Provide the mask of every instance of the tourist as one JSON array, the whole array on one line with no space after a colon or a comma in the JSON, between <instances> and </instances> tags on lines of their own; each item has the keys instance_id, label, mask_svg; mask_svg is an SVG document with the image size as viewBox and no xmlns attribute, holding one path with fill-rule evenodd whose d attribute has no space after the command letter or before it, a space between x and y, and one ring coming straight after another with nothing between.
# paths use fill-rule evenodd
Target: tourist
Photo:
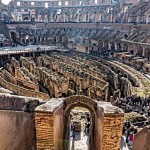
<instances>
[{"instance_id":1,"label":"tourist","mask_svg":"<svg viewBox=\"0 0 150 150\"><path fill-rule=\"evenodd\" d=\"M75 139L75 125L73 123L71 127L72 132L72 136L70 136L74 138L72 139Z\"/></svg>"},{"instance_id":2,"label":"tourist","mask_svg":"<svg viewBox=\"0 0 150 150\"><path fill-rule=\"evenodd\" d=\"M127 144L129 142L129 138L130 132L133 132L134 130L134 126L131 126L131 123L129 121L127 124L127 129L126 142Z\"/></svg>"},{"instance_id":3,"label":"tourist","mask_svg":"<svg viewBox=\"0 0 150 150\"><path fill-rule=\"evenodd\" d=\"M133 144L134 138L134 132L132 132L134 131L130 132L128 141L128 145L130 148L131 149Z\"/></svg>"},{"instance_id":4,"label":"tourist","mask_svg":"<svg viewBox=\"0 0 150 150\"><path fill-rule=\"evenodd\" d=\"M90 118L89 113L87 116L87 122L90 122L91 119Z\"/></svg>"},{"instance_id":5,"label":"tourist","mask_svg":"<svg viewBox=\"0 0 150 150\"><path fill-rule=\"evenodd\" d=\"M90 123L88 123L86 127L87 129L87 134L89 134L90 130Z\"/></svg>"},{"instance_id":6,"label":"tourist","mask_svg":"<svg viewBox=\"0 0 150 150\"><path fill-rule=\"evenodd\" d=\"M87 123L85 121L85 126L84 131L85 135L87 132Z\"/></svg>"}]
</instances>

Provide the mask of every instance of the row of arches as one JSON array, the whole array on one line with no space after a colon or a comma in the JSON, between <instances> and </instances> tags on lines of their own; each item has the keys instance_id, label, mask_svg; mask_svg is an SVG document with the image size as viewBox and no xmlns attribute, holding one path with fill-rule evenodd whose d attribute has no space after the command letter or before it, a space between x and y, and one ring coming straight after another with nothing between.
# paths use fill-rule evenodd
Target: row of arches
<instances>
[{"instance_id":1,"label":"row of arches","mask_svg":"<svg viewBox=\"0 0 150 150\"><path fill-rule=\"evenodd\" d=\"M66 30L60 31L58 31L56 35L55 29L54 32L50 31L48 32L50 33L44 32L46 33L38 32L37 33L35 38L34 32L32 36L30 35L22 36L20 39L19 34L19 33L15 31L10 31L10 35L11 39L15 42L19 42L23 44L34 44L36 43L41 44L44 42L54 44L58 43L66 47L70 43L77 45L75 44L87 45L91 47L93 47L92 50L97 51L99 51L103 49L105 50L120 51L124 51L129 52L133 55L141 57L144 57L150 60L150 49L149 47L139 46L134 44L130 45L128 43L122 42L118 40L114 40L98 39L100 38L94 39L91 37L76 36L75 38L70 38L71 34L76 34L74 31L70 30L69 31L65 29ZM87 34L84 32L78 31L77 33L82 34L80 35ZM88 31L87 35L92 33L92 31ZM42 37L41 35L42 33ZM20 40L22 41L19 41Z\"/></svg>"},{"instance_id":2,"label":"row of arches","mask_svg":"<svg viewBox=\"0 0 150 150\"><path fill-rule=\"evenodd\" d=\"M126 51L129 51L132 55L142 57L148 58L146 59L150 60L150 47L147 47L143 46L145 47L139 46L133 46L135 47L129 46L126 44L126 49L127 47Z\"/></svg>"}]
</instances>

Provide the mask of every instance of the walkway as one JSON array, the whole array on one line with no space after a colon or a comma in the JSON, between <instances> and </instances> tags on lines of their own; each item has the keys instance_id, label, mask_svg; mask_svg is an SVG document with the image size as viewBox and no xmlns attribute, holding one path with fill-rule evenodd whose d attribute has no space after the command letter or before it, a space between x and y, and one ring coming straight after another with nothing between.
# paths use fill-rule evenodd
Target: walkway
<instances>
[{"instance_id":1,"label":"walkway","mask_svg":"<svg viewBox=\"0 0 150 150\"><path fill-rule=\"evenodd\" d=\"M70 143L70 150L88 150L88 136L86 135L82 132L76 132L76 134L75 132L76 136L74 140L72 138L71 136Z\"/></svg>"},{"instance_id":2,"label":"walkway","mask_svg":"<svg viewBox=\"0 0 150 150\"><path fill-rule=\"evenodd\" d=\"M122 136L121 139L121 143L120 150L129 150L128 146L127 145L125 140L125 136Z\"/></svg>"},{"instance_id":3,"label":"walkway","mask_svg":"<svg viewBox=\"0 0 150 150\"><path fill-rule=\"evenodd\" d=\"M60 47L54 46L39 45L38 46L40 48L38 51L37 49L37 45L27 45L29 46L24 46L10 47L6 47L0 48L0 55L16 54L25 53L35 52L50 51L56 50L64 52L69 51Z\"/></svg>"},{"instance_id":4,"label":"walkway","mask_svg":"<svg viewBox=\"0 0 150 150\"><path fill-rule=\"evenodd\" d=\"M10 47L12 46L6 47L2 47L1 46L0 51L12 51L23 50L36 49L37 48L37 45L32 45L22 46L18 45L17 47ZM43 48L41 49L46 48L55 47L57 46L50 46L42 45L38 45L38 47Z\"/></svg>"}]
</instances>

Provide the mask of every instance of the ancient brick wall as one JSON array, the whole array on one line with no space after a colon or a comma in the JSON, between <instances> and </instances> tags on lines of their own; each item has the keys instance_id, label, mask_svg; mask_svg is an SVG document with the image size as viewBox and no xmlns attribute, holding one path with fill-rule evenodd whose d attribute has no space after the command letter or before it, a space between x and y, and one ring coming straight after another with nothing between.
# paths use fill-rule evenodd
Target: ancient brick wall
<instances>
[{"instance_id":1,"label":"ancient brick wall","mask_svg":"<svg viewBox=\"0 0 150 150\"><path fill-rule=\"evenodd\" d=\"M52 113L44 111L43 112L37 111L35 113L35 123L36 129L37 145L37 149L42 149L42 148L46 149L55 150L62 150L63 148L63 127L64 123L63 112L63 106L56 111L57 112Z\"/></svg>"},{"instance_id":2,"label":"ancient brick wall","mask_svg":"<svg viewBox=\"0 0 150 150\"><path fill-rule=\"evenodd\" d=\"M63 131L64 120L64 116L62 115L63 113L63 107L59 108L54 114L54 140L55 150L58 149L59 150L63 150L63 141L64 143L63 139L63 135L64 131L63 133L64 129Z\"/></svg>"},{"instance_id":3,"label":"ancient brick wall","mask_svg":"<svg viewBox=\"0 0 150 150\"><path fill-rule=\"evenodd\" d=\"M17 61L13 56L11 59L11 65L15 68L20 68L20 64L19 61Z\"/></svg>"},{"instance_id":4,"label":"ancient brick wall","mask_svg":"<svg viewBox=\"0 0 150 150\"><path fill-rule=\"evenodd\" d=\"M29 77L26 76L20 69L16 69L16 77L21 79L22 80L26 81L30 81Z\"/></svg>"},{"instance_id":5,"label":"ancient brick wall","mask_svg":"<svg viewBox=\"0 0 150 150\"><path fill-rule=\"evenodd\" d=\"M124 114L107 113L105 113L104 116L103 133L102 146L102 150L120 150L120 140L122 135L122 131L124 119Z\"/></svg>"},{"instance_id":6,"label":"ancient brick wall","mask_svg":"<svg viewBox=\"0 0 150 150\"><path fill-rule=\"evenodd\" d=\"M36 86L33 82L29 81L25 81L16 77L13 77L10 73L5 70L3 72L3 78L7 81L11 83L15 84L24 88L32 90L39 91L39 88L37 84Z\"/></svg>"},{"instance_id":7,"label":"ancient brick wall","mask_svg":"<svg viewBox=\"0 0 150 150\"><path fill-rule=\"evenodd\" d=\"M37 145L36 144L37 148L38 149L46 149L55 150L54 147L54 121L53 114L49 113L39 112L35 112L35 123L36 129Z\"/></svg>"},{"instance_id":8,"label":"ancient brick wall","mask_svg":"<svg viewBox=\"0 0 150 150\"><path fill-rule=\"evenodd\" d=\"M25 96L38 98L42 99L46 101L49 100L49 96L48 95L44 93L31 90L26 89L16 85L8 82L1 77L0 78L0 85L5 88L15 93Z\"/></svg>"},{"instance_id":9,"label":"ancient brick wall","mask_svg":"<svg viewBox=\"0 0 150 150\"><path fill-rule=\"evenodd\" d=\"M32 73L34 74L34 70L35 64L33 61L26 59L28 58L22 57L21 56L20 61L21 66L23 66Z\"/></svg>"}]
</instances>

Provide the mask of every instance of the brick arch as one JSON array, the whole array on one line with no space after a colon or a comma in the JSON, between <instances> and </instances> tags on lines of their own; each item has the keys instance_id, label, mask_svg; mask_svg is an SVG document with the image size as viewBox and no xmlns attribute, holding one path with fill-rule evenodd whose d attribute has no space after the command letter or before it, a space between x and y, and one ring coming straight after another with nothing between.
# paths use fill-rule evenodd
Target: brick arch
<instances>
[{"instance_id":1,"label":"brick arch","mask_svg":"<svg viewBox=\"0 0 150 150\"><path fill-rule=\"evenodd\" d=\"M75 96L71 96L65 99L64 100L64 116L67 116L73 108L77 106L81 107L85 107L86 108L90 111L93 116L97 116L96 115L97 102L92 99L89 97L81 95L73 95Z\"/></svg>"},{"instance_id":2,"label":"brick arch","mask_svg":"<svg viewBox=\"0 0 150 150\"><path fill-rule=\"evenodd\" d=\"M73 95L75 96L71 96L65 99L64 100L64 109L67 110L71 107L72 107L72 105L82 104L83 105L89 108L90 109L96 108L97 106L97 102L92 99L89 97L81 95Z\"/></svg>"},{"instance_id":3,"label":"brick arch","mask_svg":"<svg viewBox=\"0 0 150 150\"><path fill-rule=\"evenodd\" d=\"M123 111L116 107L111 105L111 103L107 102L99 102L88 97L80 95L75 95L77 96L71 96L67 98L53 98L48 102L44 104L37 107L35 113L35 118L37 149L66 150L68 146L67 141L66 141L69 134L69 132L66 135L66 131L69 131L69 116L71 110L76 106L81 106L86 108L90 111L92 116L92 120L90 136L90 147L89 148L93 150L108 150L112 149L119 150L120 148L120 142L123 125L124 115Z\"/></svg>"},{"instance_id":4,"label":"brick arch","mask_svg":"<svg viewBox=\"0 0 150 150\"><path fill-rule=\"evenodd\" d=\"M68 131L70 123L69 120L69 116L72 109L76 107L83 107L88 109L91 115L92 119L91 124L92 122L91 126L90 143L90 149L94 147L94 149L97 149L93 146L95 146L96 142L95 144L94 141L98 141L94 139L95 124L96 120L97 113L96 109L97 111L97 102L92 99L89 97L81 95L73 95L75 96L71 96L65 99L64 100L64 123L65 121L64 126L64 136L63 134L64 141L67 141L69 138L69 129ZM64 149L68 149L68 143L64 143Z\"/></svg>"},{"instance_id":5,"label":"brick arch","mask_svg":"<svg viewBox=\"0 0 150 150\"><path fill-rule=\"evenodd\" d=\"M10 39L14 42L18 41L17 40L18 35L20 35L14 30L13 30L9 31L9 33Z\"/></svg>"}]
</instances>

